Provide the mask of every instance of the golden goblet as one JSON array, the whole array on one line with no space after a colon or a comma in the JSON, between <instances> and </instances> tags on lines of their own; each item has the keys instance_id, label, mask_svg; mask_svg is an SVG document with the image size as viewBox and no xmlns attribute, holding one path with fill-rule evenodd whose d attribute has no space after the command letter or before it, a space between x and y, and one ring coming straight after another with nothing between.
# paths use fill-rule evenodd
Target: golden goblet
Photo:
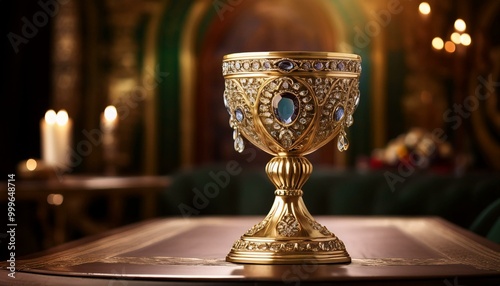
<instances>
[{"instance_id":1,"label":"golden goblet","mask_svg":"<svg viewBox=\"0 0 500 286\"><path fill-rule=\"evenodd\" d=\"M230 125L234 130L233 136L235 151L242 152L245 147L244 137L254 145L273 156L266 166L266 173L276 187L274 204L265 219L252 227L235 242L226 258L229 262L260 264L340 263L347 263L351 260L342 241L325 227L316 221L308 211L302 199L302 187L312 172L312 164L304 156L318 149L338 135L338 151L345 151L349 144L346 135L345 129L353 124L353 114L359 102L359 78L361 70L361 59L358 55L350 54L322 52L254 52L231 54L224 56L222 69L225 80L224 103L230 115Z\"/></svg>"}]
</instances>

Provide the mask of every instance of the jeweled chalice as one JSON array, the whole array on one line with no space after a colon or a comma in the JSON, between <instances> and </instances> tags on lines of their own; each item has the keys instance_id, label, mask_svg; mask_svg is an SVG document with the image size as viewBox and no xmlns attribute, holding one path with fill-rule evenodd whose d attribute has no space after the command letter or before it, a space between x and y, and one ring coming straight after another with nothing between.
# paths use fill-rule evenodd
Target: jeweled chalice
<instances>
[{"instance_id":1,"label":"jeweled chalice","mask_svg":"<svg viewBox=\"0 0 500 286\"><path fill-rule=\"evenodd\" d=\"M236 241L226 259L231 262L261 264L342 263L347 263L351 260L342 241L325 227L316 221L308 211L302 199L302 187L312 172L312 164L304 156L320 148L338 135L338 151L345 151L349 145L346 135L345 129L353 124L353 114L359 102L359 78L361 70L361 57L351 54L320 52L255 52L231 54L225 56L223 60L223 73L225 80L224 103L230 115L230 125L234 130L234 146L236 151L241 152L245 149L243 137L257 147L274 156L266 166L266 173L276 187L274 204L264 220L252 227Z\"/></svg>"}]
</instances>

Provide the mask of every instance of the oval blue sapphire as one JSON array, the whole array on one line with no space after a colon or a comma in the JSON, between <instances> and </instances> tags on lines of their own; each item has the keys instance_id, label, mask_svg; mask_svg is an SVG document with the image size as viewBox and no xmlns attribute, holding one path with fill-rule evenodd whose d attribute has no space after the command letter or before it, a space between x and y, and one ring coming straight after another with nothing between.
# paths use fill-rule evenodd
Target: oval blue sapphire
<instances>
[{"instance_id":1,"label":"oval blue sapphire","mask_svg":"<svg viewBox=\"0 0 500 286\"><path fill-rule=\"evenodd\" d=\"M288 72L292 70L294 67L294 63L288 60L282 60L277 63L277 67L281 70Z\"/></svg>"},{"instance_id":2,"label":"oval blue sapphire","mask_svg":"<svg viewBox=\"0 0 500 286\"><path fill-rule=\"evenodd\" d=\"M242 122L244 118L244 116L243 111L239 108L238 107L235 111L235 115L237 120L240 122Z\"/></svg>"},{"instance_id":3,"label":"oval blue sapphire","mask_svg":"<svg viewBox=\"0 0 500 286\"><path fill-rule=\"evenodd\" d=\"M274 97L272 103L275 115L278 120L285 124L290 124L296 119L299 112L299 101L294 94L287 92L279 94Z\"/></svg>"},{"instance_id":4,"label":"oval blue sapphire","mask_svg":"<svg viewBox=\"0 0 500 286\"><path fill-rule=\"evenodd\" d=\"M339 106L335 109L334 114L334 118L336 121L340 121L344 116L344 108L341 106Z\"/></svg>"}]
</instances>

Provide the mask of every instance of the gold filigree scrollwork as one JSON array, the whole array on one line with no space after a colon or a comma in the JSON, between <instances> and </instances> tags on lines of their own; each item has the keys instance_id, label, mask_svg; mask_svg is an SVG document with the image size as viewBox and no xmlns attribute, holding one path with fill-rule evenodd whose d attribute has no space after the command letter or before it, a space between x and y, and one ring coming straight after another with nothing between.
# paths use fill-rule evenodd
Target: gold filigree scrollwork
<instances>
[{"instance_id":1,"label":"gold filigree scrollwork","mask_svg":"<svg viewBox=\"0 0 500 286\"><path fill-rule=\"evenodd\" d=\"M326 236L331 236L333 235L327 228L316 221L312 219L309 219L309 223L311 224L313 229L316 230L317 230L322 234Z\"/></svg>"},{"instance_id":2,"label":"gold filigree scrollwork","mask_svg":"<svg viewBox=\"0 0 500 286\"><path fill-rule=\"evenodd\" d=\"M335 238L327 241L315 242L302 241L292 242L273 242L269 243L263 242L252 242L241 240L237 240L234 244L232 248L235 251L248 250L265 252L286 253L296 252L299 253L317 253L326 252L341 251L345 250L345 245L339 239Z\"/></svg>"},{"instance_id":3,"label":"gold filigree scrollwork","mask_svg":"<svg viewBox=\"0 0 500 286\"><path fill-rule=\"evenodd\" d=\"M288 237L295 236L298 234L301 229L300 223L297 220L294 215L289 213L289 214L284 215L280 221L277 226L277 230L280 235Z\"/></svg>"},{"instance_id":4,"label":"gold filigree scrollwork","mask_svg":"<svg viewBox=\"0 0 500 286\"><path fill-rule=\"evenodd\" d=\"M266 218L261 222L255 225L246 232L245 235L251 236L263 229L268 223L270 221Z\"/></svg>"}]
</instances>

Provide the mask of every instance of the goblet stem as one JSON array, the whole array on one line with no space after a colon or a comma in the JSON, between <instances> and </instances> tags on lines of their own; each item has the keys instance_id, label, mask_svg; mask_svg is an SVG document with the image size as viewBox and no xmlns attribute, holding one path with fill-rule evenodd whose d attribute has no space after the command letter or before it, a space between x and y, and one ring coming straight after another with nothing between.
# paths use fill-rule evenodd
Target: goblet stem
<instances>
[{"instance_id":1,"label":"goblet stem","mask_svg":"<svg viewBox=\"0 0 500 286\"><path fill-rule=\"evenodd\" d=\"M324 226L316 222L305 206L302 197L302 187L309 177L312 171L312 164L304 156L283 153L276 157L272 158L266 166L267 175L276 187L274 203L269 213L264 220L251 228L238 240L234 244L226 259L231 262L244 263L269 264L331 263L347 263L351 261L342 241L340 240Z\"/></svg>"}]
</instances>

